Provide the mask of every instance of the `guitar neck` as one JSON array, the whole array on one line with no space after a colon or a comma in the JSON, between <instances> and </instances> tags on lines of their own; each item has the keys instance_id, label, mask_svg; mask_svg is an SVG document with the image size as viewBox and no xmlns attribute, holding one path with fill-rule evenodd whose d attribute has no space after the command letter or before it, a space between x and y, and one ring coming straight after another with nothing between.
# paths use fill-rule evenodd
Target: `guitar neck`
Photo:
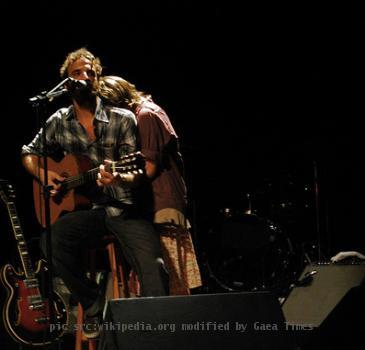
<instances>
[{"instance_id":1,"label":"guitar neck","mask_svg":"<svg viewBox=\"0 0 365 350\"><path fill-rule=\"evenodd\" d=\"M113 172L111 173L118 172L121 174L138 174L143 173L144 169L144 160L141 155L139 151L125 156L119 161L115 161L111 162L108 166L108 171ZM63 190L67 191L83 185L97 180L97 176L99 171L99 167L97 167L76 175L67 177L61 184Z\"/></svg>"},{"instance_id":2,"label":"guitar neck","mask_svg":"<svg viewBox=\"0 0 365 350\"><path fill-rule=\"evenodd\" d=\"M95 168L86 172L73 176L68 177L65 181L62 182L62 188L66 191L70 190L82 185L96 181L98 172L99 172L99 168Z\"/></svg>"},{"instance_id":3,"label":"guitar neck","mask_svg":"<svg viewBox=\"0 0 365 350\"><path fill-rule=\"evenodd\" d=\"M16 208L14 202L8 202L7 207L9 214L17 246L21 260L26 278L33 279L35 275L32 264L22 230L19 218L18 217Z\"/></svg>"}]
</instances>

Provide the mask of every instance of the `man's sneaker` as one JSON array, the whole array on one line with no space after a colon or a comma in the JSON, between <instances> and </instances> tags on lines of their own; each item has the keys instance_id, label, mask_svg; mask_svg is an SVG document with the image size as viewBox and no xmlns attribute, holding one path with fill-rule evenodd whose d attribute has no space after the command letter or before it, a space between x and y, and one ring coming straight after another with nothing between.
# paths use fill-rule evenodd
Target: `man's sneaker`
<instances>
[{"instance_id":1,"label":"man's sneaker","mask_svg":"<svg viewBox=\"0 0 365 350\"><path fill-rule=\"evenodd\" d=\"M88 308L84 310L83 325L83 333L86 338L91 339L99 337L102 320L103 312L106 300L105 297L105 292L107 280L107 272L103 272L98 274L97 279L97 283L100 289L99 295L95 302Z\"/></svg>"},{"instance_id":2,"label":"man's sneaker","mask_svg":"<svg viewBox=\"0 0 365 350\"><path fill-rule=\"evenodd\" d=\"M86 338L91 339L99 337L100 333L101 321L101 314L98 314L94 316L89 316L85 315L84 317L83 324L83 333Z\"/></svg>"},{"instance_id":3,"label":"man's sneaker","mask_svg":"<svg viewBox=\"0 0 365 350\"><path fill-rule=\"evenodd\" d=\"M85 310L84 311L85 318L87 316L94 316L100 314L102 316L106 301L105 296L101 294L102 295L99 295L96 301L90 307Z\"/></svg>"}]
</instances>

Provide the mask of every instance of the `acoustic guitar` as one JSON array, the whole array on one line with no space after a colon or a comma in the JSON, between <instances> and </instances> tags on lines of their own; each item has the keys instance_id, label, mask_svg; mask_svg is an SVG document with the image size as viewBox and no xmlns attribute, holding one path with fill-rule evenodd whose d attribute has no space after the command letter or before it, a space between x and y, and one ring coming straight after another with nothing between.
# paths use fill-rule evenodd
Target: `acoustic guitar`
<instances>
[{"instance_id":1,"label":"acoustic guitar","mask_svg":"<svg viewBox=\"0 0 365 350\"><path fill-rule=\"evenodd\" d=\"M51 306L48 299L41 294L38 276L42 273L46 273L47 269L44 260L39 260L34 270L23 234L19 218L18 217L15 205L15 192L12 185L4 180L0 180L0 196L7 208L22 267L17 271L11 264L7 264L1 268L0 272L1 282L7 291L7 295L6 300L3 306L3 319L6 330L15 341L24 345L37 346L42 346L47 345L61 337L65 331L68 320L68 313L66 305L61 296L54 291L51 292L52 300ZM51 309L54 317L51 325L50 314Z\"/></svg>"},{"instance_id":2,"label":"acoustic guitar","mask_svg":"<svg viewBox=\"0 0 365 350\"><path fill-rule=\"evenodd\" d=\"M84 156L77 156L70 154L64 157L59 163L50 158L47 159L48 170L52 170L66 179L60 183L61 187L57 195L50 197L50 218L51 224L55 222L62 213L90 207L90 201L80 188L85 185L90 184L96 181L99 168L92 168L92 164L90 159ZM143 155L139 152L124 155L119 161L112 162L109 166L109 172L118 172L121 174L143 174L145 165ZM38 221L45 228L44 188L36 178L33 182L33 196L36 214ZM43 160L41 165L43 168Z\"/></svg>"}]
</instances>

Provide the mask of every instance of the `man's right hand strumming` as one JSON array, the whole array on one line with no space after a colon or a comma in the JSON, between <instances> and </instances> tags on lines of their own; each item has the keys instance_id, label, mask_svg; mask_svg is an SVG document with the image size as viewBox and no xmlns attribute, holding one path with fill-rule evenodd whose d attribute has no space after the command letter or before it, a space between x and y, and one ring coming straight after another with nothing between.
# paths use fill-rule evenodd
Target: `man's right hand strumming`
<instances>
[{"instance_id":1,"label":"man's right hand strumming","mask_svg":"<svg viewBox=\"0 0 365 350\"><path fill-rule=\"evenodd\" d=\"M61 187L61 183L66 179L57 173L53 171L49 170L47 173L48 179L48 185L53 187L52 191L51 189L50 191L50 195L51 197L57 195ZM43 185L45 185L44 172L41 171L40 176L40 180Z\"/></svg>"}]
</instances>

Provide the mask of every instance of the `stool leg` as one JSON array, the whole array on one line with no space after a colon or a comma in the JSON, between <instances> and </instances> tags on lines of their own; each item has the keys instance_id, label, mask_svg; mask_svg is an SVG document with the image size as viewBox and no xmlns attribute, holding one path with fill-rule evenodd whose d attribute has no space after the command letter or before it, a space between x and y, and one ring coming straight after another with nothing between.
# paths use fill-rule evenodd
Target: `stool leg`
<instances>
[{"instance_id":1,"label":"stool leg","mask_svg":"<svg viewBox=\"0 0 365 350\"><path fill-rule=\"evenodd\" d=\"M82 350L82 345L84 341L88 341L88 350L97 350L97 339L88 339L83 336L82 328L83 320L83 310L81 305L79 302L77 309L77 326L76 335L75 346L75 350Z\"/></svg>"},{"instance_id":2,"label":"stool leg","mask_svg":"<svg viewBox=\"0 0 365 350\"><path fill-rule=\"evenodd\" d=\"M83 310L81 304L79 303L77 307L77 324L75 346L75 350L82 350L82 336L83 338L82 332L83 314Z\"/></svg>"},{"instance_id":3,"label":"stool leg","mask_svg":"<svg viewBox=\"0 0 365 350\"><path fill-rule=\"evenodd\" d=\"M128 286L126 277L125 273L123 269L123 263L120 261L117 262L117 257L114 242L110 242L112 243L108 243L106 247L108 252L109 262L112 275L113 287L113 298L129 297ZM77 325L75 345L75 350L82 350L83 341L88 341L88 350L97 350L97 339L88 339L83 336L82 328L83 320L83 310L81 304L78 304L77 321ZM90 270L91 278L95 278L96 273L95 258L95 250L90 250ZM120 286L122 286L122 294L120 291Z\"/></svg>"},{"instance_id":4,"label":"stool leg","mask_svg":"<svg viewBox=\"0 0 365 350\"><path fill-rule=\"evenodd\" d=\"M97 340L95 339L89 339L88 342L88 350L97 350Z\"/></svg>"},{"instance_id":5,"label":"stool leg","mask_svg":"<svg viewBox=\"0 0 365 350\"><path fill-rule=\"evenodd\" d=\"M113 298L120 298L119 284L117 267L115 250L114 243L111 243L107 245L109 260L112 275L113 289Z\"/></svg>"},{"instance_id":6,"label":"stool leg","mask_svg":"<svg viewBox=\"0 0 365 350\"><path fill-rule=\"evenodd\" d=\"M125 298L129 298L130 296L128 283L127 272L124 268L123 270L123 264L125 264L124 258L121 256L120 255L118 266L119 275L122 282L122 297Z\"/></svg>"}]
</instances>

